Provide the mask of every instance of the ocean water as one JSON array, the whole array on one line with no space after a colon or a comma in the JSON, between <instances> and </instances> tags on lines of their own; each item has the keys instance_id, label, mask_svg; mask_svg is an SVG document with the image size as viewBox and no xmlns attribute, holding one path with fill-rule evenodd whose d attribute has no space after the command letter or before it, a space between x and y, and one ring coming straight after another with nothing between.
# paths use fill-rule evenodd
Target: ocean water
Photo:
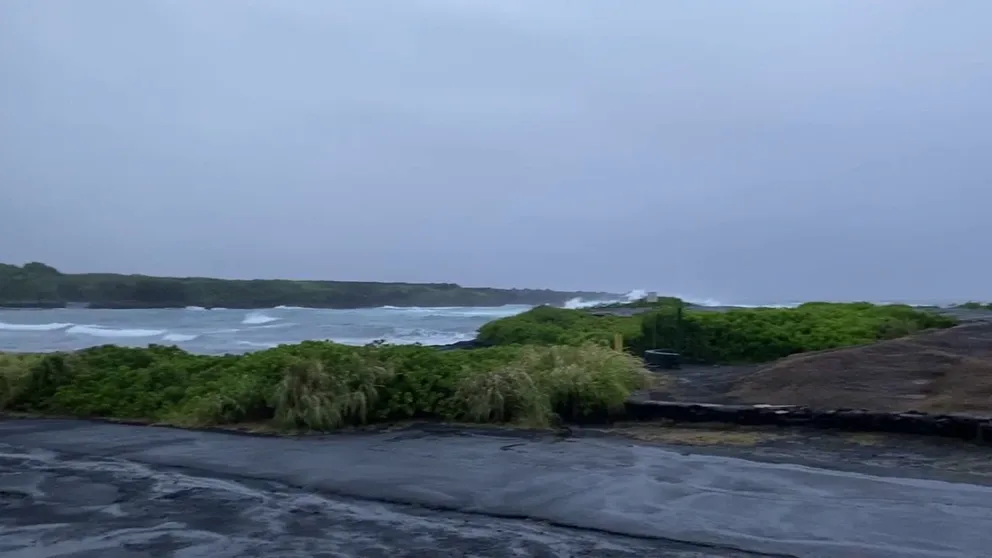
<instances>
[{"instance_id":1,"label":"ocean water","mask_svg":"<svg viewBox=\"0 0 992 558\"><path fill-rule=\"evenodd\" d=\"M211 309L202 308L134 310L54 309L0 309L0 351L29 352L72 350L98 345L111 344L140 347L152 344L177 345L190 352L206 354L244 353L307 340L330 340L345 344L362 345L378 340L398 344L444 345L473 339L479 327L492 320L515 315L533 307L525 305L507 305L496 307L386 307L345 310L321 309L282 306L261 310ZM635 289L616 299L608 300L571 299L564 304L565 308L580 309L607 303L632 301L646 297L646 290ZM720 308L737 307L795 307L799 302L755 304L730 304L715 300L675 295L695 305Z\"/></svg>"},{"instance_id":2,"label":"ocean water","mask_svg":"<svg viewBox=\"0 0 992 558\"><path fill-rule=\"evenodd\" d=\"M261 310L185 308L181 309L109 310L81 309L0 309L0 352L39 352L71 350L106 344L140 347L152 344L176 345L190 352L205 354L245 353L310 340L329 340L345 344L362 345L377 341L398 344L444 345L473 339L479 327L492 320L516 315L533 307L526 305L506 305L497 307L385 307L342 310L282 306ZM585 300L577 298L567 301L563 307L576 309L606 303L636 300L645 296L645 290L632 290L622 297L610 300Z\"/></svg>"},{"instance_id":3,"label":"ocean water","mask_svg":"<svg viewBox=\"0 0 992 558\"><path fill-rule=\"evenodd\" d=\"M516 305L497 307L437 308L403 308L387 307L366 309L340 310L282 307L262 310L204 309L104 310L76 309L26 310L0 310L0 351L22 351L26 352L68 350L106 344L141 346L152 344L176 345L191 352L209 354L240 353L309 340L331 340L342 343L360 345L379 340L395 343L421 343L427 345L441 345L472 339L479 327L489 321L526 311L530 306Z\"/></svg>"}]
</instances>

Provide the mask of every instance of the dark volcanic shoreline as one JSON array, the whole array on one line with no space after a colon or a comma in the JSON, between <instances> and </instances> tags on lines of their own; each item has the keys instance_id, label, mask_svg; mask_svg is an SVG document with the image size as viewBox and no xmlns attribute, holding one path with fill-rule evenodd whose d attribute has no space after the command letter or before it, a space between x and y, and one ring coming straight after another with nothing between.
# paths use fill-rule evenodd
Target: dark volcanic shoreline
<instances>
[{"instance_id":1,"label":"dark volcanic shoreline","mask_svg":"<svg viewBox=\"0 0 992 558\"><path fill-rule=\"evenodd\" d=\"M291 556L295 555L374 556L604 556L738 557L759 555L884 558L974 558L992 544L992 486L947 483L936 471L917 470L910 480L897 468L845 472L790 464L743 460L700 450L633 443L613 438L583 436L561 442L537 435L523 436L462 430L419 429L295 439L237 436L148 427L51 420L0 421L0 526L5 553L43 548L69 556L96 556L127 548L131 556L161 556L184 551L183 556Z\"/></svg>"}]
</instances>

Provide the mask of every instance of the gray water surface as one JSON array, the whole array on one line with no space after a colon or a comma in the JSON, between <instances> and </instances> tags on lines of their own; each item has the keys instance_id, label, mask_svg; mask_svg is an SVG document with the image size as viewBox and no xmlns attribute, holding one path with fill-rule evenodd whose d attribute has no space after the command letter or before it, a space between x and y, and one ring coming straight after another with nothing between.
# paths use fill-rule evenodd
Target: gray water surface
<instances>
[{"instance_id":1,"label":"gray water surface","mask_svg":"<svg viewBox=\"0 0 992 558\"><path fill-rule=\"evenodd\" d=\"M381 339L391 343L419 343L427 345L442 345L474 338L478 328L489 321L523 312L530 307L517 305L496 307L434 308L400 308L390 307L344 310L281 307L261 310L201 309L94 310L90 309L0 310L0 351L37 352L78 349L97 345L110 344L141 347L151 344L177 345L190 352L206 354L242 353L310 340L329 340L358 346Z\"/></svg>"},{"instance_id":2,"label":"gray water surface","mask_svg":"<svg viewBox=\"0 0 992 558\"><path fill-rule=\"evenodd\" d=\"M578 438L556 443L472 433L446 435L413 431L294 439L257 437L75 421L26 420L0 422L6 505L0 512L6 556L81 556L42 549L119 548L128 539L137 548L156 537L167 537L176 547L174 556L243 556L270 545L273 553L309 544L331 556L375 556L372 546L391 556L449 555L456 556L610 556L721 556L746 556L730 549L796 557L929 558L976 558L992 549L992 487L819 469L797 465L762 463L712 455L686 454L610 438ZM93 520L82 523L69 511L60 519L57 501L33 520L16 506L57 497L72 511L89 499L96 514L120 513L131 532ZM186 502L160 503L163 487L171 484ZM311 529L287 519L295 514L317 514ZM418 504L447 512L410 511L399 504ZM128 496L128 483L141 485L137 499ZM46 546L29 550L26 546L34 535ZM474 538L483 540L475 551L465 545Z\"/></svg>"}]
</instances>

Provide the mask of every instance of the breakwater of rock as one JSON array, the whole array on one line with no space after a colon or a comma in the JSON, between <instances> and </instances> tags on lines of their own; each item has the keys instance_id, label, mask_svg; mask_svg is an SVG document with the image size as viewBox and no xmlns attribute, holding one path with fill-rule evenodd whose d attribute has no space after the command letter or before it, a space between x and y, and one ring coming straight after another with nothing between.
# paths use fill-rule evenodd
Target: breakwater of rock
<instances>
[{"instance_id":1,"label":"breakwater of rock","mask_svg":"<svg viewBox=\"0 0 992 558\"><path fill-rule=\"evenodd\" d=\"M664 420L679 422L696 422L729 423L743 425L797 426L863 432L884 432L956 438L992 446L992 417L966 414L932 414L917 412L883 412L855 409L816 410L807 407L790 405L726 405L631 398L624 406L628 419L641 421Z\"/></svg>"}]
</instances>

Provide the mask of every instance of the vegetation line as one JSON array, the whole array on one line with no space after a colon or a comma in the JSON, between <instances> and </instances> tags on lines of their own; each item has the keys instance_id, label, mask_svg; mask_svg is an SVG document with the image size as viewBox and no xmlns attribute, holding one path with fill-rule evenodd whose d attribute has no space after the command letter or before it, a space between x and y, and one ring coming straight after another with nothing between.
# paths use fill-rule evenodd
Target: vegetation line
<instances>
[{"instance_id":1,"label":"vegetation line","mask_svg":"<svg viewBox=\"0 0 992 558\"><path fill-rule=\"evenodd\" d=\"M662 299L645 312L630 316L596 315L591 313L548 307L539 307L518 315L489 322L480 328L478 340L483 345L579 345L587 343L610 344L616 333L622 334L625 348L633 354L642 355L644 350L660 348L679 351L687 361L710 364L753 363L767 362L798 353L865 344L901 337L927 329L951 327L957 323L956 319L904 305L875 305L868 303L807 303L794 308L741 308L718 313L683 305L678 299Z\"/></svg>"},{"instance_id":2,"label":"vegetation line","mask_svg":"<svg viewBox=\"0 0 992 558\"><path fill-rule=\"evenodd\" d=\"M442 351L422 346L379 346L353 347L327 342L307 342L249 354L221 356L194 355L173 347L126 348L108 345L69 353L0 355L0 411L136 420L195 427L264 423L285 432L328 431L377 422L426 419L473 423L508 423L541 429L565 421L600 420L620 411L631 392L648 387L650 378L638 359L602 346L502 347L472 351Z\"/></svg>"},{"instance_id":3,"label":"vegetation line","mask_svg":"<svg viewBox=\"0 0 992 558\"><path fill-rule=\"evenodd\" d=\"M190 306L232 308L269 308L282 305L318 308L360 308L390 306L497 306L511 304L562 304L573 297L606 298L608 293L582 292L560 292L548 290L521 289L470 288L451 283L393 283L330 281L263 280L231 280L207 278L178 278L100 273L82 274L65 274L43 263L33 262L20 266L0 264L0 307L56 308L79 303L92 308L181 308Z\"/></svg>"},{"instance_id":4,"label":"vegetation line","mask_svg":"<svg viewBox=\"0 0 992 558\"><path fill-rule=\"evenodd\" d=\"M667 299L644 313L629 317L595 316L583 311L542 307L482 326L478 338L491 346L473 350L441 350L430 347L374 344L362 347L312 341L241 355L214 356L190 354L176 347L124 348L110 345L66 353L32 354L0 354L0 411L151 422L188 427L251 425L287 432L327 431L376 423L412 420L506 424L543 428L566 422L603 422L624 415L624 404L635 391L649 388L661 378L644 370L639 351L660 346L677 348L692 360L709 363L769 361L796 353L863 344L925 329L955 325L954 319L898 305L812 303L792 309L743 309L720 313L678 309L682 306ZM610 348L616 333L623 334L623 352Z\"/></svg>"}]
</instances>

